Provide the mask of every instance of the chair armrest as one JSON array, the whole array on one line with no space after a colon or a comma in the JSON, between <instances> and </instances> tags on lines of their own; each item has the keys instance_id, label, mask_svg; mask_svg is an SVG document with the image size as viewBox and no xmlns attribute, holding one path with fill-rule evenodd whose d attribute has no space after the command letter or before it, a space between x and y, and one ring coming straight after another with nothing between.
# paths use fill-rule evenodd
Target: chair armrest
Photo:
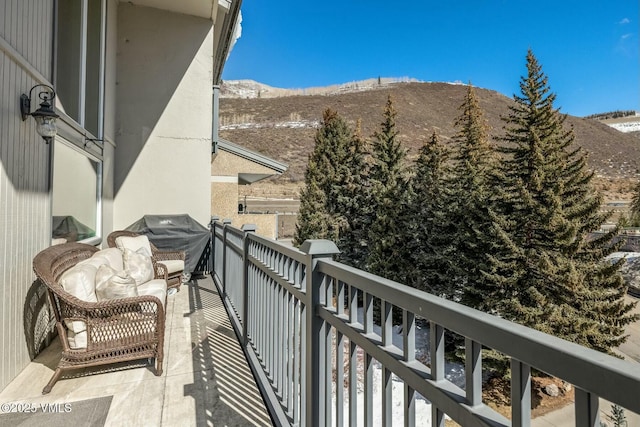
<instances>
[{"instance_id":1,"label":"chair armrest","mask_svg":"<svg viewBox=\"0 0 640 427\"><path fill-rule=\"evenodd\" d=\"M166 266L160 262L157 262L153 257L152 260L154 271L154 279L163 279L168 282L168 270Z\"/></svg>"},{"instance_id":2,"label":"chair armrest","mask_svg":"<svg viewBox=\"0 0 640 427\"><path fill-rule=\"evenodd\" d=\"M185 261L185 251L158 251L153 253L153 257L156 261L160 262L164 260L180 260Z\"/></svg>"}]
</instances>

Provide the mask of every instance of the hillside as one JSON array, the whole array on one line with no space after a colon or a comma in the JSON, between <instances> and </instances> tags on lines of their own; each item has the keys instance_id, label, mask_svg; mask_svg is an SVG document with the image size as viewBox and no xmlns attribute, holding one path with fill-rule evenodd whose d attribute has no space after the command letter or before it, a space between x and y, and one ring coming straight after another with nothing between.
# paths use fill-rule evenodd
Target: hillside
<instances>
[{"instance_id":1,"label":"hillside","mask_svg":"<svg viewBox=\"0 0 640 427\"><path fill-rule=\"evenodd\" d=\"M366 85L351 84L351 90L337 88L326 95L308 95L286 96L288 92L279 91L275 97L233 98L226 97L220 100L221 136L233 142L264 154L289 165L289 171L277 181L281 183L302 181L308 155L313 147L313 137L324 109L328 107L335 109L352 124L362 118L363 135L372 135L382 118L382 112L387 96L391 94L398 112L397 121L401 139L411 156L415 156L419 147L435 130L445 142L450 140L455 131L452 123L458 114L458 107L464 98L466 87L460 84L382 81L379 86L377 81L372 80ZM623 133L597 120L569 116L566 123L574 127L577 144L590 152L589 165L599 176L609 180L629 179L634 180L640 175L640 140L631 133ZM511 99L495 91L478 88L477 93L493 136L501 135L503 124L499 117L507 114ZM233 96L233 91L227 90L225 96Z\"/></svg>"}]
</instances>

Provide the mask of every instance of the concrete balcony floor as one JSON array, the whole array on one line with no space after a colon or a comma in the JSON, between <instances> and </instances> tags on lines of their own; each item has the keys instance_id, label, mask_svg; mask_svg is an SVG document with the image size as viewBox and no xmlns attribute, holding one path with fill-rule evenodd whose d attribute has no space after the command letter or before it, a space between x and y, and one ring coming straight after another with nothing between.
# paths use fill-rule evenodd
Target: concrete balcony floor
<instances>
[{"instance_id":1,"label":"concrete balcony floor","mask_svg":"<svg viewBox=\"0 0 640 427\"><path fill-rule=\"evenodd\" d=\"M193 280L182 286L180 292L168 297L163 375L155 376L153 367L140 362L67 372L47 395L42 395L42 389L50 378L59 360L60 346L58 338L48 347L8 386L0 394L0 403L27 404L37 408L50 403L70 404L68 414L60 418L46 413L22 414L23 420L7 420L4 408L0 416L0 425L17 425L56 425L99 425L116 426L258 426L271 425L270 418L211 277ZM100 409L86 409L80 401L111 396L111 401L102 410L103 415L95 414L96 423L86 424L88 414L81 415L77 412L96 412ZM82 417L76 424L70 419L72 415ZM96 374L107 369L111 371Z\"/></svg>"}]
</instances>

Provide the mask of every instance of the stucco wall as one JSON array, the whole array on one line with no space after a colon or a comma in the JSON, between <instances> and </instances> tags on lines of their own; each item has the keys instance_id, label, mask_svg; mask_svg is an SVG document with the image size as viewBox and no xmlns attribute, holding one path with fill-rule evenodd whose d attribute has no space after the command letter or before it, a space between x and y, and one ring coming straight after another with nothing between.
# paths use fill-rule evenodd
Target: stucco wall
<instances>
[{"instance_id":1,"label":"stucco wall","mask_svg":"<svg viewBox=\"0 0 640 427\"><path fill-rule=\"evenodd\" d=\"M256 234L273 239L276 239L276 214L236 214L222 219L231 219L233 226L240 228L245 224L255 224L257 228Z\"/></svg>"},{"instance_id":2,"label":"stucco wall","mask_svg":"<svg viewBox=\"0 0 640 427\"><path fill-rule=\"evenodd\" d=\"M188 214L205 226L209 222L211 205L210 174L212 98L212 22L205 19L122 3L118 7L118 39L116 141L114 228L125 228L145 214Z\"/></svg>"},{"instance_id":3,"label":"stucco wall","mask_svg":"<svg viewBox=\"0 0 640 427\"><path fill-rule=\"evenodd\" d=\"M274 170L262 165L234 154L219 149L217 153L212 156L211 169L211 176L238 176L238 173L267 174L274 174Z\"/></svg>"},{"instance_id":4,"label":"stucco wall","mask_svg":"<svg viewBox=\"0 0 640 427\"><path fill-rule=\"evenodd\" d=\"M270 238L276 238L276 216L273 214L238 214L238 184L233 182L211 182L211 216L217 216L220 220L225 219L231 219L233 225L239 227L245 224L256 224L258 234Z\"/></svg>"},{"instance_id":5,"label":"stucco wall","mask_svg":"<svg viewBox=\"0 0 640 427\"><path fill-rule=\"evenodd\" d=\"M222 219L231 217L237 214L238 208L238 186L237 182L211 182L211 215L220 217Z\"/></svg>"}]
</instances>

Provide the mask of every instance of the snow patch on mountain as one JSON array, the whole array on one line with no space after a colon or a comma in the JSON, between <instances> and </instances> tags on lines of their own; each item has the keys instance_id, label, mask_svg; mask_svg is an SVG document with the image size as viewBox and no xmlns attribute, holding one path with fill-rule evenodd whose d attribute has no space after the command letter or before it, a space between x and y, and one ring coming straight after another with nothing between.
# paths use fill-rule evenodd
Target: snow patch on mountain
<instances>
[{"instance_id":1,"label":"snow patch on mountain","mask_svg":"<svg viewBox=\"0 0 640 427\"><path fill-rule=\"evenodd\" d=\"M320 122L317 120L301 120L297 121L287 121L272 123L257 123L251 122L235 123L223 125L220 126L220 130L228 130L249 129L272 128L317 128L320 126Z\"/></svg>"},{"instance_id":2,"label":"snow patch on mountain","mask_svg":"<svg viewBox=\"0 0 640 427\"><path fill-rule=\"evenodd\" d=\"M612 123L607 123L609 126L614 128L622 132L640 132L640 118L639 121L632 122Z\"/></svg>"}]
</instances>

